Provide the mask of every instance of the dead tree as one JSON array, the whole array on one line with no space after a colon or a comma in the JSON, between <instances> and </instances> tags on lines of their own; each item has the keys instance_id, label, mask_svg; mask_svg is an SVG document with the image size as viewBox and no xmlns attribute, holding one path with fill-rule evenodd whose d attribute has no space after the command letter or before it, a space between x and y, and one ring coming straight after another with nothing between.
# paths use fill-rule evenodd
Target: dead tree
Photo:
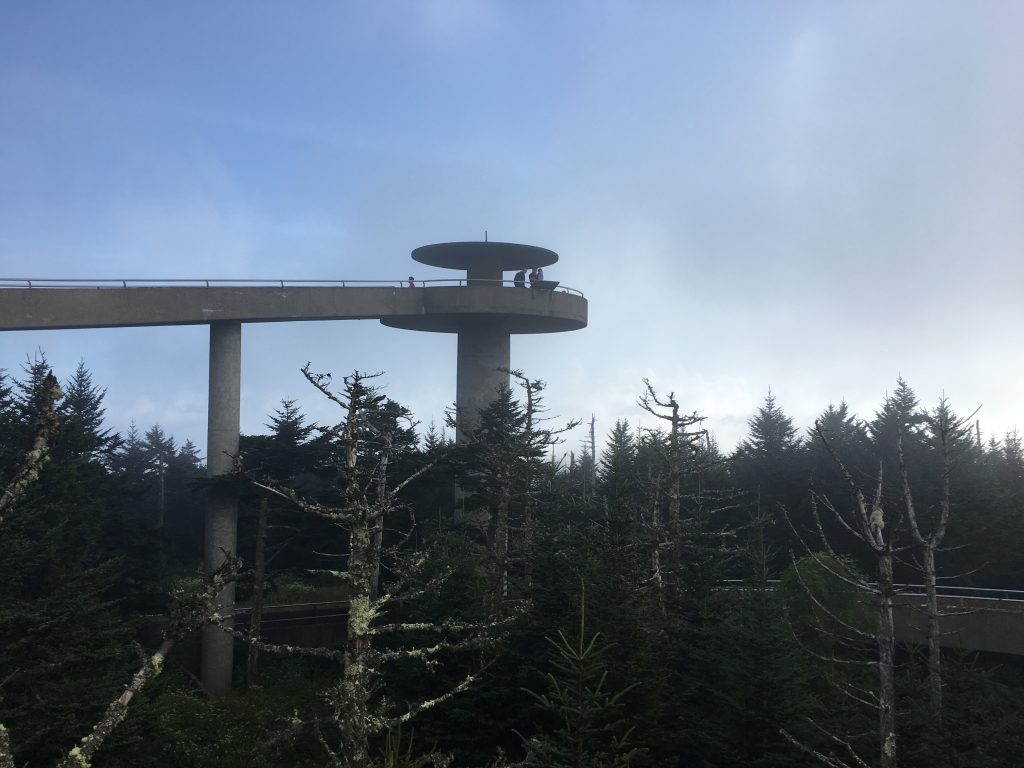
<instances>
[{"instance_id":1,"label":"dead tree","mask_svg":"<svg viewBox=\"0 0 1024 768\"><path fill-rule=\"evenodd\" d=\"M668 506L667 523L671 565L678 566L682 532L681 501L681 484L686 456L691 453L695 444L707 436L706 430L687 431L688 427L701 424L706 418L696 413L682 414L673 391L664 400L660 399L649 380L644 378L645 392L638 400L639 406L655 417L669 423L667 463ZM655 541L649 552L654 583L660 585L662 581L660 556L661 522L659 509L655 508L650 511Z\"/></svg>"},{"instance_id":2,"label":"dead tree","mask_svg":"<svg viewBox=\"0 0 1024 768\"><path fill-rule=\"evenodd\" d=\"M950 480L951 470L950 443L970 432L970 420L974 414L962 419L953 418L944 398L928 421L933 432L938 437L942 459L942 487L937 521L929 532L923 534L913 497L903 447L903 431L898 432L897 450L902 486L902 492L909 529L914 542L921 550L921 569L925 583L927 624L929 682L930 702L934 712L942 713L942 668L940 614L938 603L935 555L945 536L950 516Z\"/></svg>"},{"instance_id":3,"label":"dead tree","mask_svg":"<svg viewBox=\"0 0 1024 768\"><path fill-rule=\"evenodd\" d=\"M388 664L405 660L419 661L430 668L440 655L453 651L487 648L495 644L509 618L478 622L382 622L389 608L439 588L448 571L422 585L416 583L427 557L419 552L403 555L402 543L386 548L379 533L388 518L401 507L399 496L403 489L434 466L436 457L392 485L387 480L388 453L373 462L361 453L366 415L385 399L366 383L372 377L357 371L345 378L341 392L332 392L330 375L312 373L308 365L302 371L308 381L343 410L344 420L337 427L317 427L334 444L336 487L329 503L301 497L296 491L271 480L259 478L239 466L238 473L249 485L302 511L330 521L347 534L347 547L339 543L336 553L327 553L348 560L344 570L310 569L314 573L333 576L345 584L348 594L347 637L340 648L306 648L265 644L257 635L243 638L265 651L322 658L341 664L340 679L321 696L328 706L329 718L309 723L335 768L369 768L371 739L448 700L473 684L480 672L472 672L453 687L429 700L410 703L397 712L381 693L381 678ZM381 643L409 632L437 637L427 645L408 646L398 642ZM388 558L393 580L386 585L377 581L383 559Z\"/></svg>"},{"instance_id":4,"label":"dead tree","mask_svg":"<svg viewBox=\"0 0 1024 768\"><path fill-rule=\"evenodd\" d=\"M49 458L51 441L58 427L56 403L62 396L61 387L51 371L46 376L43 382L39 410L34 423L34 438L31 446L9 482L0 495L0 523L3 517L26 492L29 487L38 479L40 471Z\"/></svg>"},{"instance_id":5,"label":"dead tree","mask_svg":"<svg viewBox=\"0 0 1024 768\"><path fill-rule=\"evenodd\" d=\"M850 508L843 513L823 494L811 491L812 511L822 546L829 557L823 557L805 544L805 549L823 569L843 582L873 596L878 620L878 628L874 636L842 619L808 593L817 609L823 612L856 640L876 642L877 659L871 663L876 664L878 672L878 689L876 694L843 692L878 711L879 735L879 768L895 768L897 764L897 740L895 716L895 638L893 601L896 591L894 580L894 563L896 555L906 548L894 546L895 535L900 526L900 518L887 520L882 505L882 468L880 464L874 493L870 502L834 448L818 420L812 432L822 443L845 482L850 500ZM865 545L873 554L876 566L875 582L870 582L838 556L825 535L819 512L819 506L825 507L845 530ZM800 743L789 734L783 731L784 736L803 750L817 756L830 766L846 766L850 764L834 756L824 756ZM834 743L843 744L855 766L867 765L853 751L848 742L828 733Z\"/></svg>"}]
</instances>

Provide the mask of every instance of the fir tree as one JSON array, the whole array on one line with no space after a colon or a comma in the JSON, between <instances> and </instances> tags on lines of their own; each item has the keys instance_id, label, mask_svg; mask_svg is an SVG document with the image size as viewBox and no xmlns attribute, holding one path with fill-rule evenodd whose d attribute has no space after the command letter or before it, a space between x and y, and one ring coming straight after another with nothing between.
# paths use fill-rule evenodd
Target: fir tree
<instances>
[{"instance_id":1,"label":"fir tree","mask_svg":"<svg viewBox=\"0 0 1024 768\"><path fill-rule=\"evenodd\" d=\"M50 762L67 744L89 729L122 682L130 659L131 626L114 606L122 560L110 535L119 525L111 505L113 487L103 467L66 451L41 467L38 478L19 503L17 514L5 519L0 537L0 560L6 577L0 581L0 668L5 676L0 718L10 732L18 764ZM38 359L25 367L25 378L16 383L17 430L26 433L44 405L52 375L44 359Z\"/></svg>"},{"instance_id":2,"label":"fir tree","mask_svg":"<svg viewBox=\"0 0 1024 768\"><path fill-rule=\"evenodd\" d=\"M771 521L768 531L770 541L780 550L784 551L783 543L788 539L788 532L779 517L779 509L797 510L804 502L808 477L803 466L804 447L792 420L777 403L770 390L763 404L748 422L749 430L748 437L740 443L731 458L731 469L735 484L749 495L748 510L735 516L732 522L736 527L742 526L753 509L755 516L766 515Z\"/></svg>"},{"instance_id":3,"label":"fir tree","mask_svg":"<svg viewBox=\"0 0 1024 768\"><path fill-rule=\"evenodd\" d=\"M638 486L637 469L637 444L626 420L617 420L610 433L600 459L599 480L599 492L606 505L607 512L610 519L623 521L635 517L636 511Z\"/></svg>"},{"instance_id":4,"label":"fir tree","mask_svg":"<svg viewBox=\"0 0 1024 768\"><path fill-rule=\"evenodd\" d=\"M65 384L60 416L62 425L61 436L61 445L65 451L104 462L109 459L109 452L116 444L116 436L112 435L110 430L103 428L105 410L102 405L106 390L94 385L91 374L85 366L84 361L80 361L74 373Z\"/></svg>"}]
</instances>

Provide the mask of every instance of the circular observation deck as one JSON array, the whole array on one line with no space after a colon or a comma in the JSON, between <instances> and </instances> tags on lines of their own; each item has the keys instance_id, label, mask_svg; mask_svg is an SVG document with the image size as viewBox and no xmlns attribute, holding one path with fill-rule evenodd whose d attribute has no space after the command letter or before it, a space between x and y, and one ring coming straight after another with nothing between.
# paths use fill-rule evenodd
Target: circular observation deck
<instances>
[{"instance_id":1,"label":"circular observation deck","mask_svg":"<svg viewBox=\"0 0 1024 768\"><path fill-rule=\"evenodd\" d=\"M381 324L394 328L432 332L457 333L479 326L484 326L512 334L558 333L586 328L588 317L588 302L582 295L536 288L518 288L510 285L475 283L471 280L468 286L442 286L419 289L420 294L416 312L394 313L380 317Z\"/></svg>"}]
</instances>

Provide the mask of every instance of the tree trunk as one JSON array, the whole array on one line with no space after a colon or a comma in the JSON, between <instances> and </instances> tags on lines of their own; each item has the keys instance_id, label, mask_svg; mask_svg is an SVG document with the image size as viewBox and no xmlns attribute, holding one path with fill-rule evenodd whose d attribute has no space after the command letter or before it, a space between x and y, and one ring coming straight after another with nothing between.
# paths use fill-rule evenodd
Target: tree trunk
<instances>
[{"instance_id":1,"label":"tree trunk","mask_svg":"<svg viewBox=\"0 0 1024 768\"><path fill-rule=\"evenodd\" d=\"M886 549L879 557L878 609L879 619L878 645L879 657L879 687L878 702L879 706L880 768L897 768L897 757L895 714L895 680L894 669L895 639L893 609L893 572L892 553Z\"/></svg>"},{"instance_id":2,"label":"tree trunk","mask_svg":"<svg viewBox=\"0 0 1024 768\"><path fill-rule=\"evenodd\" d=\"M929 659L929 681L930 701L934 712L941 713L942 707L942 668L940 638L941 637L937 596L937 582L934 546L929 542L924 548L923 554L928 620L927 632Z\"/></svg>"},{"instance_id":3,"label":"tree trunk","mask_svg":"<svg viewBox=\"0 0 1024 768\"><path fill-rule=\"evenodd\" d=\"M249 635L251 640L257 639L260 635L264 604L265 586L265 543L268 518L268 502L264 498L260 503L254 556L253 575L253 593ZM250 642L248 650L246 673L246 687L255 685L258 671L259 648L257 642Z\"/></svg>"},{"instance_id":4,"label":"tree trunk","mask_svg":"<svg viewBox=\"0 0 1024 768\"><path fill-rule=\"evenodd\" d=\"M497 593L499 597L504 598L508 596L508 567L511 490L509 482L507 478L503 485L497 507L497 512L495 534L495 553L498 571L498 588Z\"/></svg>"},{"instance_id":5,"label":"tree trunk","mask_svg":"<svg viewBox=\"0 0 1024 768\"><path fill-rule=\"evenodd\" d=\"M380 554L382 546L384 519L383 510L374 517L371 533L371 546L376 555L371 577L370 594L370 600L376 600L379 595L380 571ZM382 437L384 441L377 478L377 502L379 507L383 509L387 488L387 472L393 448L392 433L385 433Z\"/></svg>"},{"instance_id":6,"label":"tree trunk","mask_svg":"<svg viewBox=\"0 0 1024 768\"><path fill-rule=\"evenodd\" d=\"M370 595L375 563L373 538L371 532L371 521L376 517L369 509L366 515L354 523L350 535L351 554L349 568L351 590L347 623L347 635L341 695L334 703L336 721L340 723L342 732L342 752L346 765L352 768L371 768L369 749L370 725L369 702L371 691L371 671L369 662L370 630L376 612Z\"/></svg>"}]
</instances>

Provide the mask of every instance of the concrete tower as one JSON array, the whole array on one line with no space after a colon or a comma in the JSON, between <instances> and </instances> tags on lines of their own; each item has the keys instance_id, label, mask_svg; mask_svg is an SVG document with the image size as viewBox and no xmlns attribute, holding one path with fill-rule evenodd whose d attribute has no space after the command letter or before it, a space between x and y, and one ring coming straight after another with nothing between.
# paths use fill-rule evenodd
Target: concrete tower
<instances>
[{"instance_id":1,"label":"concrete tower","mask_svg":"<svg viewBox=\"0 0 1024 768\"><path fill-rule=\"evenodd\" d=\"M516 288L502 280L504 272L550 266L558 261L557 253L541 247L501 242L455 242L424 246L411 251L414 261L433 266L466 271L466 285L472 290L460 292L458 311L446 312L429 309L421 316L396 316L381 318L383 324L401 329L453 333L458 334L456 410L456 439L461 442L478 417L479 411L494 400L501 385L509 382L511 334L560 332L583 328L586 324L586 302L579 296L553 290L557 283L548 281L544 288L534 287ZM424 291L429 296L438 289L429 288Z\"/></svg>"}]
</instances>

